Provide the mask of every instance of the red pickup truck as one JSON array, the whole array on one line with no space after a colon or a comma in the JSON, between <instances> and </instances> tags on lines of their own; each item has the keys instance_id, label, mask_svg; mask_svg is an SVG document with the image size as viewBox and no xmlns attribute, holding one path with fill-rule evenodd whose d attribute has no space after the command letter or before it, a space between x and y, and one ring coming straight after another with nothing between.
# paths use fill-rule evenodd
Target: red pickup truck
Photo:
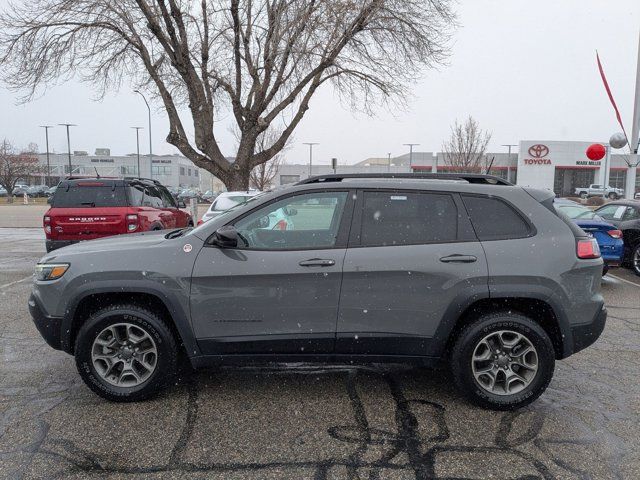
<instances>
[{"instance_id":1,"label":"red pickup truck","mask_svg":"<svg viewBox=\"0 0 640 480\"><path fill-rule=\"evenodd\" d=\"M51 207L44 215L43 224L46 236L46 246L47 252L76 242L114 235L146 231L188 227L194 224L192 217L180 208L185 208L184 203L176 201L167 189L157 181L145 179L70 178L60 182L50 202Z\"/></svg>"}]
</instances>

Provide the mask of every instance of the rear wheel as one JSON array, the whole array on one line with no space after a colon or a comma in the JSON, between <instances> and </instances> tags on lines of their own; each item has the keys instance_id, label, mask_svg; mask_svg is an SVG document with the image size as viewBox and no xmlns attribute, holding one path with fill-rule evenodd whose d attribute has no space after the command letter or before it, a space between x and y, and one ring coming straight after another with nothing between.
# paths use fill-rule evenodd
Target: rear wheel
<instances>
[{"instance_id":1,"label":"rear wheel","mask_svg":"<svg viewBox=\"0 0 640 480\"><path fill-rule=\"evenodd\" d=\"M603 271L602 276L608 275L607 274L609 270L609 267L605 264L603 267Z\"/></svg>"},{"instance_id":2,"label":"rear wheel","mask_svg":"<svg viewBox=\"0 0 640 480\"><path fill-rule=\"evenodd\" d=\"M588 195L587 194L586 192L581 192L579 196L581 197L579 198L586 199Z\"/></svg>"},{"instance_id":3,"label":"rear wheel","mask_svg":"<svg viewBox=\"0 0 640 480\"><path fill-rule=\"evenodd\" d=\"M499 312L484 315L464 328L458 336L451 353L451 364L456 386L471 402L481 407L498 410L514 410L527 405L539 397L545 390L552 379L555 363L555 354L551 340L542 327L527 317L515 313Z\"/></svg>"},{"instance_id":4,"label":"rear wheel","mask_svg":"<svg viewBox=\"0 0 640 480\"><path fill-rule=\"evenodd\" d=\"M85 383L97 394L108 400L125 402L143 400L156 394L172 381L177 368L177 349L175 340L170 330L160 317L153 312L137 305L123 304L110 306L96 312L90 317L79 331L75 346L75 357L78 370Z\"/></svg>"},{"instance_id":5,"label":"rear wheel","mask_svg":"<svg viewBox=\"0 0 640 480\"><path fill-rule=\"evenodd\" d=\"M616 200L618 197L616 193L614 192L610 192L608 196L608 198L612 200Z\"/></svg>"},{"instance_id":6,"label":"rear wheel","mask_svg":"<svg viewBox=\"0 0 640 480\"><path fill-rule=\"evenodd\" d=\"M639 276L640 276L640 242L634 246L632 251L631 258L631 267L635 274Z\"/></svg>"}]
</instances>

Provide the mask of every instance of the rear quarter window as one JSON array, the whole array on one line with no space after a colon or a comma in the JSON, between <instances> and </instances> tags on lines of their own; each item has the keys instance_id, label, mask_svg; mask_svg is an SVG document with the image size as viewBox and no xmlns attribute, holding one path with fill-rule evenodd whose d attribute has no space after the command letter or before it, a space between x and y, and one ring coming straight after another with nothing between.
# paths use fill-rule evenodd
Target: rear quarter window
<instances>
[{"instance_id":1,"label":"rear quarter window","mask_svg":"<svg viewBox=\"0 0 640 480\"><path fill-rule=\"evenodd\" d=\"M461 195L477 236L479 240L483 241L524 238L531 236L533 232L530 225L518 211L501 199L494 197L467 195Z\"/></svg>"},{"instance_id":2,"label":"rear quarter window","mask_svg":"<svg viewBox=\"0 0 640 480\"><path fill-rule=\"evenodd\" d=\"M74 208L110 207L125 206L127 203L124 186L114 186L102 185L98 186L72 185L68 187L62 186L57 189L54 195L52 203L52 207L57 208Z\"/></svg>"}]
</instances>

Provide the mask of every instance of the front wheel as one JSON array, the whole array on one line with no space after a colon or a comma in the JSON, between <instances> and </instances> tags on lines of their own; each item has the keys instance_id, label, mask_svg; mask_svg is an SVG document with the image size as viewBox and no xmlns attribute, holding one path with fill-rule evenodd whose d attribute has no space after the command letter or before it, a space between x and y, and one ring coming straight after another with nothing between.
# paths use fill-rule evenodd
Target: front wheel
<instances>
[{"instance_id":1,"label":"front wheel","mask_svg":"<svg viewBox=\"0 0 640 480\"><path fill-rule=\"evenodd\" d=\"M586 199L588 195L587 194L586 192L581 192L579 195L581 199Z\"/></svg>"},{"instance_id":2,"label":"front wheel","mask_svg":"<svg viewBox=\"0 0 640 480\"><path fill-rule=\"evenodd\" d=\"M608 196L608 198L612 200L616 200L618 197L616 193L612 192L610 192Z\"/></svg>"},{"instance_id":3,"label":"front wheel","mask_svg":"<svg viewBox=\"0 0 640 480\"><path fill-rule=\"evenodd\" d=\"M542 327L524 315L507 312L499 312L484 315L464 328L458 336L451 353L451 364L456 386L472 403L482 407L497 410L513 410L526 406L538 398L546 389L552 379L555 363L555 354L551 340Z\"/></svg>"},{"instance_id":4,"label":"front wheel","mask_svg":"<svg viewBox=\"0 0 640 480\"><path fill-rule=\"evenodd\" d=\"M76 365L83 380L94 392L106 399L113 401L126 402L143 400L156 394L172 381L177 367L177 349L175 340L170 330L161 318L153 312L137 305L127 304L119 304L110 306L95 312L81 328L76 339L75 352Z\"/></svg>"}]
</instances>

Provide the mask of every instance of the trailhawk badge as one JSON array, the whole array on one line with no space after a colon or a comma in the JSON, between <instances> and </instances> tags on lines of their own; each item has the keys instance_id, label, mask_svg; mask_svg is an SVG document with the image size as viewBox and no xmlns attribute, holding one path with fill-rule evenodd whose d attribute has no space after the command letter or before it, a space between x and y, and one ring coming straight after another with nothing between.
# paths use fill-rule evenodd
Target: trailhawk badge
<instances>
[{"instance_id":1,"label":"trailhawk badge","mask_svg":"<svg viewBox=\"0 0 640 480\"><path fill-rule=\"evenodd\" d=\"M186 253L188 253L192 251L192 245L190 244L185 244L183 247L183 251Z\"/></svg>"}]
</instances>

